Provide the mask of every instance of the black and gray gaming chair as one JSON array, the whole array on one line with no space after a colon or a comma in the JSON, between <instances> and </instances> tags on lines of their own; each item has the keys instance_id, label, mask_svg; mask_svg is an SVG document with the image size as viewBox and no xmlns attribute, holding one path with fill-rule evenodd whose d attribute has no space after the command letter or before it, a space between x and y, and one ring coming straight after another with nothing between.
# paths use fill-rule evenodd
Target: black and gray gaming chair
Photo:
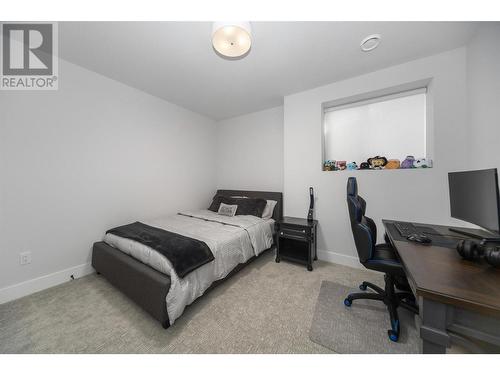
<instances>
[{"instance_id":1,"label":"black and gray gaming chair","mask_svg":"<svg viewBox=\"0 0 500 375\"><path fill-rule=\"evenodd\" d=\"M353 301L359 299L382 300L389 310L391 328L388 332L389 338L393 341L399 341L400 324L397 310L399 306L403 307L415 313L418 311L401 264L398 259L394 250L389 243L376 244L377 234L377 229L373 220L365 215L366 203L364 199L358 195L356 178L350 176L347 183L347 201L352 231L360 262L366 268L385 273L385 289L365 281L358 287L364 291L368 288L372 289L375 293L366 292L349 294L344 301L345 306L351 307ZM396 292L395 287L400 290Z\"/></svg>"}]
</instances>

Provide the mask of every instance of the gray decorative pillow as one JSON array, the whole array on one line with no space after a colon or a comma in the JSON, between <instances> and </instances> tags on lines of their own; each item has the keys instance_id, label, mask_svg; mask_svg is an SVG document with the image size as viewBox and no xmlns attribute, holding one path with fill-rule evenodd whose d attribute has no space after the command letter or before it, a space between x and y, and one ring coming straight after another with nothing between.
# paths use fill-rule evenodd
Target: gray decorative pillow
<instances>
[{"instance_id":1,"label":"gray decorative pillow","mask_svg":"<svg viewBox=\"0 0 500 375\"><path fill-rule=\"evenodd\" d=\"M222 203L221 202L217 213L221 215L228 216L235 216L238 206L239 205L230 205Z\"/></svg>"},{"instance_id":2,"label":"gray decorative pillow","mask_svg":"<svg viewBox=\"0 0 500 375\"><path fill-rule=\"evenodd\" d=\"M217 212L220 206L220 204L223 198L223 196L219 195L215 195L211 204L208 210L215 212Z\"/></svg>"}]
</instances>

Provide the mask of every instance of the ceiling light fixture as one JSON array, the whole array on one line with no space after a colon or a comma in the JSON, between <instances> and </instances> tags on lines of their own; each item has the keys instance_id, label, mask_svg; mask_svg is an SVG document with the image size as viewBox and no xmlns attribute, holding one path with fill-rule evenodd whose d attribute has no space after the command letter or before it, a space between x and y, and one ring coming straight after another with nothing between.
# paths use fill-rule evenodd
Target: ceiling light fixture
<instances>
[{"instance_id":1,"label":"ceiling light fixture","mask_svg":"<svg viewBox=\"0 0 500 375\"><path fill-rule=\"evenodd\" d=\"M214 49L220 56L231 59L235 59L245 57L250 50L252 42L251 35L251 27L249 22L234 22L214 22L212 30L212 44Z\"/></svg>"},{"instance_id":2,"label":"ceiling light fixture","mask_svg":"<svg viewBox=\"0 0 500 375\"><path fill-rule=\"evenodd\" d=\"M380 45L381 35L379 34L373 34L368 36L361 41L360 47L363 52L368 52L373 50L378 47L379 43Z\"/></svg>"}]
</instances>

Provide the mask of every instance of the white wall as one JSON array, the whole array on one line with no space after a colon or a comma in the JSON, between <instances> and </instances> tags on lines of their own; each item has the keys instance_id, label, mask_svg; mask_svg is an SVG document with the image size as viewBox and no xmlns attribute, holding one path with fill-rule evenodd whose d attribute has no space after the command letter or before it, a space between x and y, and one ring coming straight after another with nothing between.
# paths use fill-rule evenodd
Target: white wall
<instances>
[{"instance_id":1,"label":"white wall","mask_svg":"<svg viewBox=\"0 0 500 375\"><path fill-rule=\"evenodd\" d=\"M215 123L209 119L64 61L60 61L60 82L58 91L0 92L0 299L19 290L28 290L33 284L4 289L8 286L67 269L77 274L89 269L92 242L102 239L105 229L129 222L177 212L181 209L191 209L206 207L215 191ZM18 254L23 251L32 251L32 264L20 267ZM35 284L49 286L52 279L41 278ZM60 279L70 279L65 272L55 275Z\"/></svg>"},{"instance_id":2,"label":"white wall","mask_svg":"<svg viewBox=\"0 0 500 375\"><path fill-rule=\"evenodd\" d=\"M217 122L217 187L223 189L229 189L271 191L282 191L283 187L283 106L245 115Z\"/></svg>"},{"instance_id":3,"label":"white wall","mask_svg":"<svg viewBox=\"0 0 500 375\"><path fill-rule=\"evenodd\" d=\"M379 228L379 240L384 231L380 219L385 218L442 224L457 223L450 218L447 176L449 171L463 168L466 157L463 152L466 138L466 48L462 48L403 64L285 97L284 104L284 207L286 215L305 217L308 205L308 186L314 186L317 198L316 216L319 221L319 242L320 258L355 266L359 264L349 224L345 195L346 181L349 176L357 176L360 194L368 201L367 215L374 218ZM406 170L321 172L322 153L321 140L321 104L360 94L431 78L429 88L429 124L427 137L428 147L427 153L434 161L434 168L426 170Z\"/></svg>"},{"instance_id":4,"label":"white wall","mask_svg":"<svg viewBox=\"0 0 500 375\"><path fill-rule=\"evenodd\" d=\"M500 168L500 41L500 23L491 24L487 23L480 28L475 36L468 45L467 52L468 116L468 123L470 143L468 147L470 154L470 168Z\"/></svg>"}]
</instances>

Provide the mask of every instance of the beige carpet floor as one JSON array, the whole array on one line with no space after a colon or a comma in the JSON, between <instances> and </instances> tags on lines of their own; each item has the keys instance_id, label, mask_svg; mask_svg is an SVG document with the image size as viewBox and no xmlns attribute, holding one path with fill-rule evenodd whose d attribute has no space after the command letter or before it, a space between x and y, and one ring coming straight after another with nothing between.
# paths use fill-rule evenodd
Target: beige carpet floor
<instances>
[{"instance_id":1,"label":"beige carpet floor","mask_svg":"<svg viewBox=\"0 0 500 375\"><path fill-rule=\"evenodd\" d=\"M363 279L383 285L382 275L371 272L318 261L313 272L309 272L302 266L285 262L275 263L273 254L268 252L237 274L193 303L177 321L167 330L100 276L92 275L4 304L0 306L0 353L332 353L329 349L310 341L309 334L314 309L322 281L327 280L356 288Z\"/></svg>"}]
</instances>

